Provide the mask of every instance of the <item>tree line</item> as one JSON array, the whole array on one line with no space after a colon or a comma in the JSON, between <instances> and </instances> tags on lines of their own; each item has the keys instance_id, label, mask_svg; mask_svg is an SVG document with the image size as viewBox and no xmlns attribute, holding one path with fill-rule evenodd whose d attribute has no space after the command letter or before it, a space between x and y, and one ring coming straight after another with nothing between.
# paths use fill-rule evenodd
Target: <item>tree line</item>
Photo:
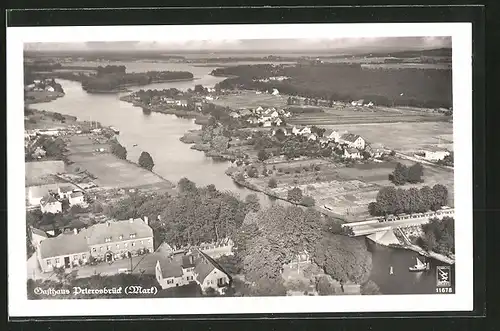
<instances>
[{"instance_id":1,"label":"tree line","mask_svg":"<svg viewBox=\"0 0 500 331\"><path fill-rule=\"evenodd\" d=\"M431 219L429 223L423 225L422 228L424 233L420 239L420 245L429 251L434 251L444 255L455 254L455 241L454 222L454 218L448 217L443 217L442 221L436 218Z\"/></svg>"},{"instance_id":2,"label":"tree line","mask_svg":"<svg viewBox=\"0 0 500 331\"><path fill-rule=\"evenodd\" d=\"M406 189L391 187L383 187L378 193L375 202L369 203L368 208L370 215L375 216L379 216L396 215L404 213L409 214L426 212L430 210L435 211L448 204L448 190L443 184L437 184L432 187L426 186L419 189L415 188Z\"/></svg>"},{"instance_id":3,"label":"tree line","mask_svg":"<svg viewBox=\"0 0 500 331\"><path fill-rule=\"evenodd\" d=\"M218 87L222 89L231 89L238 88L258 90L264 92L277 88L281 94L305 97L309 99L319 99L349 102L353 100L363 99L372 102L376 105L391 106L407 106L436 108L443 107L447 108L452 107L451 70L437 69L423 69L407 68L376 70L365 70L359 65L338 64L300 65L289 67L257 66L237 66L216 69L212 73L219 76L235 76L218 83ZM262 82L257 79L280 75L291 77L290 81Z\"/></svg>"},{"instance_id":4,"label":"tree line","mask_svg":"<svg viewBox=\"0 0 500 331\"><path fill-rule=\"evenodd\" d=\"M423 177L423 167L420 163L416 163L412 166L408 167L399 162L398 162L393 172L389 176L390 181L397 185L403 185L407 183L411 183L413 184L423 182L422 175Z\"/></svg>"}]
</instances>

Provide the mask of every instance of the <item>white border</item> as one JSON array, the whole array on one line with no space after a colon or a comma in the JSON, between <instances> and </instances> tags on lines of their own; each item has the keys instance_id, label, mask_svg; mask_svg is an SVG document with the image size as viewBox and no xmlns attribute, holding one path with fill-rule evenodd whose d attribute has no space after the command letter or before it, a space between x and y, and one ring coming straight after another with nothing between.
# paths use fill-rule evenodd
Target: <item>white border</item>
<instances>
[{"instance_id":1,"label":"white border","mask_svg":"<svg viewBox=\"0 0 500 331\"><path fill-rule=\"evenodd\" d=\"M326 312L354 312L469 311L473 310L472 188L472 25L468 23L433 23L399 24L321 24L263 25L153 26L18 27L7 29L7 83L8 106L7 110L8 176L8 227L9 313L11 317L129 315L180 314L299 313ZM456 255L456 294L357 296L305 297L268 297L218 298L125 299L63 300L27 300L26 277L25 212L23 136L23 43L30 42L129 41L244 39L311 38L354 37L452 36L453 54L453 91L455 163Z\"/></svg>"}]
</instances>

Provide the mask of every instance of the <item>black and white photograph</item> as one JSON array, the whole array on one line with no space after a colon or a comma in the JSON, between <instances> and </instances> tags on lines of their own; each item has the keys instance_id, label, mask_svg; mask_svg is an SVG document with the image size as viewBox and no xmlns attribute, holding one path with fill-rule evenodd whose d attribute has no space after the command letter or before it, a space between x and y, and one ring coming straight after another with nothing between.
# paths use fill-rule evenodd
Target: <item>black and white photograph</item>
<instances>
[{"instance_id":1,"label":"black and white photograph","mask_svg":"<svg viewBox=\"0 0 500 331\"><path fill-rule=\"evenodd\" d=\"M22 316L144 314L176 314L472 310L472 124L471 27L467 23L411 24L311 24L235 26L37 27L8 29L8 73L9 269L10 313Z\"/></svg>"}]
</instances>

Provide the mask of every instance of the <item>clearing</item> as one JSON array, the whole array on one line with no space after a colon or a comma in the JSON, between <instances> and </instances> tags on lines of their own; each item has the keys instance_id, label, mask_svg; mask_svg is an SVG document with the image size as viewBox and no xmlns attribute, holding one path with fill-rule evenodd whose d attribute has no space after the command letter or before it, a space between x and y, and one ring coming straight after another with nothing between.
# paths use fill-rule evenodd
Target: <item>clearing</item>
<instances>
[{"instance_id":1,"label":"clearing","mask_svg":"<svg viewBox=\"0 0 500 331\"><path fill-rule=\"evenodd\" d=\"M93 181L99 186L105 188L127 188L158 184L162 183L170 184L157 175L126 160L121 160L109 152L109 146L99 139L84 135L79 136L74 136L70 137L67 147L70 152L68 157L70 161L74 162L71 166L71 171L77 173L86 170L97 178ZM101 148L105 151L100 152L94 151Z\"/></svg>"},{"instance_id":2,"label":"clearing","mask_svg":"<svg viewBox=\"0 0 500 331\"><path fill-rule=\"evenodd\" d=\"M272 107L281 108L286 106L288 96L275 95L267 94L256 94L256 92L250 91L246 91L236 94L232 94L218 97L220 98L211 102L215 104L224 107L229 107L233 109L244 108L256 108L260 106L265 107Z\"/></svg>"}]
</instances>

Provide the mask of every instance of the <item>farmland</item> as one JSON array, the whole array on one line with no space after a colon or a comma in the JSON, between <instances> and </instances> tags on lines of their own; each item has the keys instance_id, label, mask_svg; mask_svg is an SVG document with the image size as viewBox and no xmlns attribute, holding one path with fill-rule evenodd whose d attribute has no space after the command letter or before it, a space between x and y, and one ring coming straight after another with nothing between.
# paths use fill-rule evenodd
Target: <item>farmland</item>
<instances>
[{"instance_id":1,"label":"farmland","mask_svg":"<svg viewBox=\"0 0 500 331\"><path fill-rule=\"evenodd\" d=\"M394 150L411 155L415 152L422 149L431 149L438 145L443 148L453 150L453 124L448 122L428 122L424 123L379 123L375 124L321 125L326 128L342 131L346 130L352 133L359 134L368 142L381 145L388 149Z\"/></svg>"},{"instance_id":2,"label":"farmland","mask_svg":"<svg viewBox=\"0 0 500 331\"><path fill-rule=\"evenodd\" d=\"M342 215L346 221L358 220L364 217L368 217L367 205L374 200L381 187L394 185L388 180L388 175L393 171L398 161L407 165L413 165L411 161L396 159L392 161L380 163L358 164L351 167L340 166L323 160L312 160L296 161L267 165L267 169L272 169L272 174L266 177L261 175L262 167L258 169L259 177L245 179L250 185L277 196L286 200L288 190L294 187L298 187L302 190L304 195L313 197L316 201L315 205L325 212L324 205L328 206L330 211L337 215ZM417 184L409 184L398 187L405 188L414 187L418 188L427 185L432 186L438 183L445 185L449 191L449 205L453 206L453 171L438 167L424 165L424 182ZM269 178L275 178L277 182L277 187L273 189L268 188Z\"/></svg>"},{"instance_id":3,"label":"farmland","mask_svg":"<svg viewBox=\"0 0 500 331\"><path fill-rule=\"evenodd\" d=\"M25 186L39 185L53 183L57 182L57 181L54 175L65 172L65 165L63 161L40 161L36 162L25 162Z\"/></svg>"},{"instance_id":4,"label":"farmland","mask_svg":"<svg viewBox=\"0 0 500 331\"><path fill-rule=\"evenodd\" d=\"M214 104L225 107L229 107L233 109L244 108L256 108L260 106L265 107L282 107L286 106L287 99L284 97L279 95L275 96L270 94L257 94L253 91L244 91L239 93L221 96L216 100L212 101Z\"/></svg>"},{"instance_id":5,"label":"farmland","mask_svg":"<svg viewBox=\"0 0 500 331\"><path fill-rule=\"evenodd\" d=\"M87 171L97 178L93 181L99 186L105 188L125 188L155 185L164 183L169 184L160 177L153 173L138 166L126 160L122 160L107 152L110 149L108 145L99 141L94 141L87 136L74 136L70 138L67 147L69 151L69 160L73 162L71 166L73 172ZM97 149L101 150L101 148L105 151L94 151Z\"/></svg>"}]
</instances>

